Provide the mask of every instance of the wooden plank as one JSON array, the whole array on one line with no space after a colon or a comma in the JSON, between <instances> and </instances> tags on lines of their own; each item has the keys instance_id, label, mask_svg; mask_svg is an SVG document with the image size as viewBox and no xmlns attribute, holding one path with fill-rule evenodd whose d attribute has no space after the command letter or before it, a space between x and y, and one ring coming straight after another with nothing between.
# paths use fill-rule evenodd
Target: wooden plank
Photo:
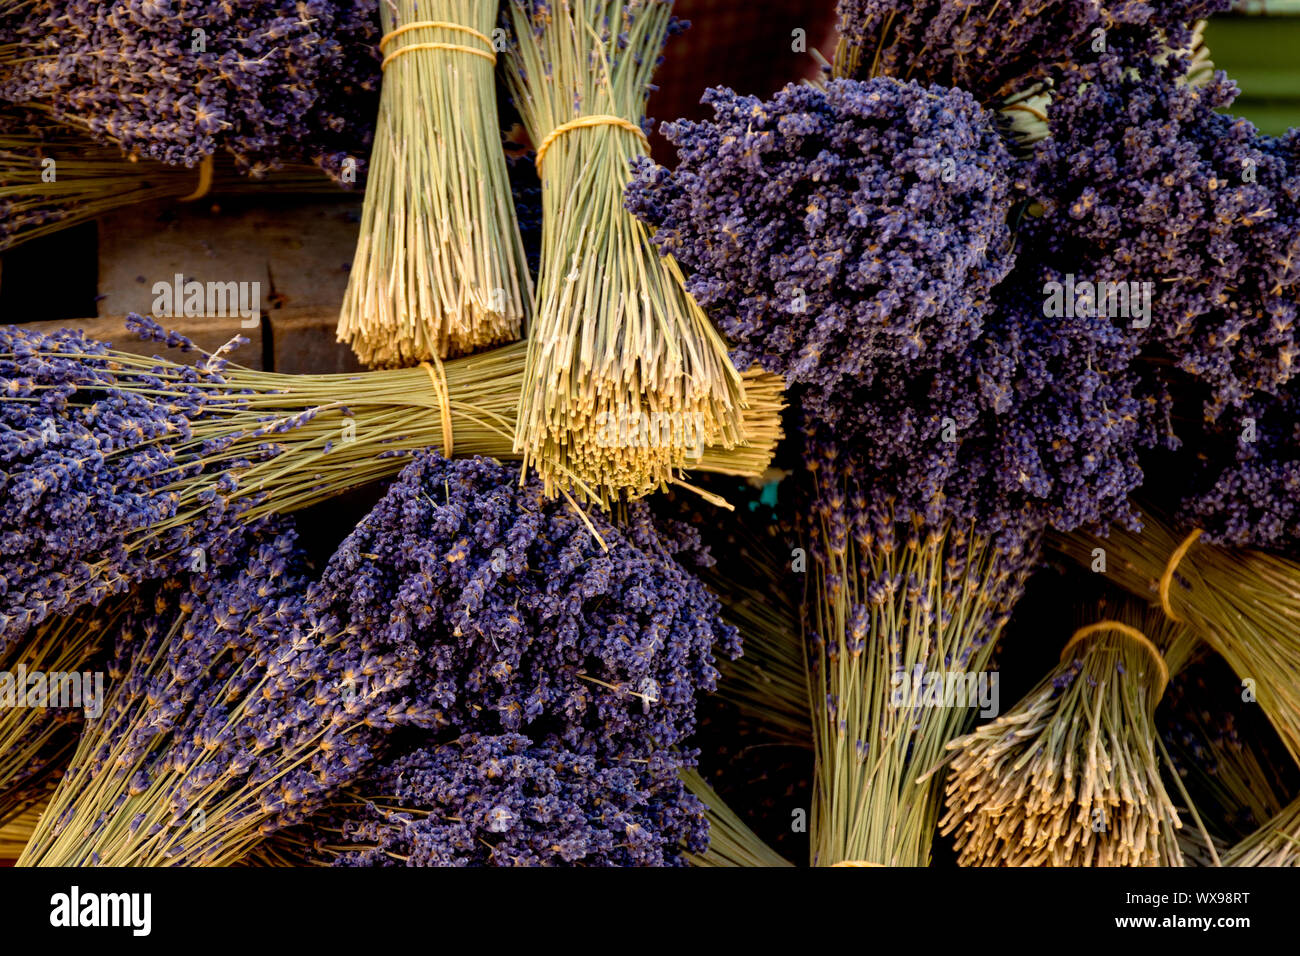
<instances>
[{"instance_id":1,"label":"wooden plank","mask_svg":"<svg viewBox=\"0 0 1300 956\"><path fill-rule=\"evenodd\" d=\"M155 282L172 282L176 274L201 282L258 283L264 312L282 308L321 308L337 312L341 305L359 229L360 197L296 198L258 196L192 204L160 203L129 207L109 214L101 221L99 263L100 316L153 311Z\"/></svg>"}]
</instances>

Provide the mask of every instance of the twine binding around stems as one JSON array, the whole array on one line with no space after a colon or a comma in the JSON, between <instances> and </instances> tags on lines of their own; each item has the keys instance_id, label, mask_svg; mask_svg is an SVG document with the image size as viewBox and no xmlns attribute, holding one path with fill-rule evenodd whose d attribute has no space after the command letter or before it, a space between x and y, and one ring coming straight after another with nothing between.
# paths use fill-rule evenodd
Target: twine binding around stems
<instances>
[{"instance_id":1,"label":"twine binding around stems","mask_svg":"<svg viewBox=\"0 0 1300 956\"><path fill-rule=\"evenodd\" d=\"M417 21L398 28L385 35L380 41L379 49L382 54L385 47L391 40L409 31L417 29L442 29L466 33L483 42L489 48L485 50L479 48L449 43L417 43L401 47L386 55L381 63L381 70L385 69L392 60L405 53L416 50L444 49L468 53L485 58L495 65L497 59L491 38L469 26L443 21Z\"/></svg>"},{"instance_id":2,"label":"twine binding around stems","mask_svg":"<svg viewBox=\"0 0 1300 956\"><path fill-rule=\"evenodd\" d=\"M195 190L190 194L182 197L177 201L184 202L197 201L207 195L212 186L214 169L214 156L210 154L203 158L199 167L199 180Z\"/></svg>"},{"instance_id":3,"label":"twine binding around stems","mask_svg":"<svg viewBox=\"0 0 1300 956\"><path fill-rule=\"evenodd\" d=\"M1160 682L1158 691L1155 697L1157 701L1161 699L1170 679L1169 669L1159 648L1140 630L1122 622L1111 620L1103 620L1079 629L1074 633L1061 652L1061 661L1066 660L1067 654L1074 645L1098 633L1109 632L1119 633L1135 641L1147 651L1157 664L1159 670Z\"/></svg>"},{"instance_id":4,"label":"twine binding around stems","mask_svg":"<svg viewBox=\"0 0 1300 956\"><path fill-rule=\"evenodd\" d=\"M577 129L608 125L615 126L637 135L647 150L650 151L650 143L643 129L637 124L615 115L607 114L594 114L576 118L558 126L548 134L536 150L535 165L540 173L544 156L556 139L565 133Z\"/></svg>"},{"instance_id":5,"label":"twine binding around stems","mask_svg":"<svg viewBox=\"0 0 1300 956\"><path fill-rule=\"evenodd\" d=\"M443 440L443 451L444 457L450 459L453 452L453 430L450 409L450 398L445 369L440 359L436 355L432 357L434 364L424 361L419 364L427 371L437 395L442 422Z\"/></svg>"},{"instance_id":6,"label":"twine binding around stems","mask_svg":"<svg viewBox=\"0 0 1300 956\"><path fill-rule=\"evenodd\" d=\"M1159 594L1163 610L1170 619L1178 623L1187 623L1184 619L1175 613L1169 598L1169 591L1176 568L1193 544L1201 536L1201 528L1192 531L1171 555L1159 582Z\"/></svg>"}]
</instances>

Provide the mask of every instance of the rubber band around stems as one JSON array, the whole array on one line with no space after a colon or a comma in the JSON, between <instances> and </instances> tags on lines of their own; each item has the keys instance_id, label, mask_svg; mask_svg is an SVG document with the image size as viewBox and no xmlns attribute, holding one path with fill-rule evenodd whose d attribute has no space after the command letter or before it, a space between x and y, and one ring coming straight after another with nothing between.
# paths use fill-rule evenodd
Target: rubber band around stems
<instances>
[{"instance_id":1,"label":"rubber band around stems","mask_svg":"<svg viewBox=\"0 0 1300 956\"><path fill-rule=\"evenodd\" d=\"M210 154L203 158L199 167L199 180L194 192L179 198L178 202L186 202L197 201L207 195L212 186L214 169L214 157Z\"/></svg>"},{"instance_id":2,"label":"rubber band around stems","mask_svg":"<svg viewBox=\"0 0 1300 956\"><path fill-rule=\"evenodd\" d=\"M1169 591L1175 571L1178 565L1202 533L1200 528L1192 531L1171 555L1159 582L1159 592L1162 608L1169 619L1178 623L1187 623L1184 619L1174 612L1169 596Z\"/></svg>"},{"instance_id":3,"label":"rubber band around stems","mask_svg":"<svg viewBox=\"0 0 1300 956\"><path fill-rule=\"evenodd\" d=\"M1170 679L1168 667L1160 650L1143 632L1127 624L1112 620L1103 620L1076 630L1061 651L1061 660L1065 661L1069 651L1079 642L1100 633L1108 632L1121 634L1131 639L1144 648L1158 665L1161 682L1155 698L1157 701L1162 697Z\"/></svg>"},{"instance_id":4,"label":"rubber band around stems","mask_svg":"<svg viewBox=\"0 0 1300 956\"><path fill-rule=\"evenodd\" d=\"M450 407L450 398L444 366L440 359L436 355L432 358L435 365L423 360L420 365L425 369L429 376L438 399L441 416L443 436L443 453L445 458L450 459L453 453L453 431Z\"/></svg>"},{"instance_id":5,"label":"rubber band around stems","mask_svg":"<svg viewBox=\"0 0 1300 956\"><path fill-rule=\"evenodd\" d=\"M417 50L429 50L442 49L467 53L485 58L495 65L497 59L491 38L479 31L465 25L442 21L417 21L398 28L385 35L379 42L379 51L383 53L385 46L395 38L409 31L419 29L441 29L466 33L478 39L488 46L488 50L457 44L436 42L411 44L401 47L386 55L381 63L381 71L385 69L392 60L405 53Z\"/></svg>"},{"instance_id":6,"label":"rubber band around stems","mask_svg":"<svg viewBox=\"0 0 1300 956\"><path fill-rule=\"evenodd\" d=\"M576 118L558 126L546 136L536 150L535 165L540 173L544 157L552 144L562 135L573 130L604 125L614 126L633 133L638 136L647 151L650 151L650 143L643 129L638 125L621 117L609 114L594 114Z\"/></svg>"}]
</instances>

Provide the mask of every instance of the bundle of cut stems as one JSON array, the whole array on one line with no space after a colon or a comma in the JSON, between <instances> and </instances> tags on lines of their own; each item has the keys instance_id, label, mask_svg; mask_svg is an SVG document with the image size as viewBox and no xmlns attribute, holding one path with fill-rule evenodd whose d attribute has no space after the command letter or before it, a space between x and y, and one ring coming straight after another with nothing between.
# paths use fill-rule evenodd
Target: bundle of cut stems
<instances>
[{"instance_id":1,"label":"bundle of cut stems","mask_svg":"<svg viewBox=\"0 0 1300 956\"><path fill-rule=\"evenodd\" d=\"M498 4L477 0L388 0L380 5L384 76L358 244L338 325L338 340L350 344L363 364L389 368L437 357L465 354L490 345L518 339L531 304L531 284L508 176L497 111L492 34Z\"/></svg>"},{"instance_id":2,"label":"bundle of cut stems","mask_svg":"<svg viewBox=\"0 0 1300 956\"><path fill-rule=\"evenodd\" d=\"M633 161L650 153L642 123L651 79L671 21L669 0L507 0L511 42L505 57L506 78L528 133L535 145L542 184L543 232L535 311L515 444L527 467L535 467L549 491L598 489L603 504L609 488L629 488L643 494L668 483L693 448L708 444L728 447L754 438L747 426L745 387L729 359L725 343L687 292L675 261L658 256L648 229L624 208L624 193Z\"/></svg>"},{"instance_id":3,"label":"bundle of cut stems","mask_svg":"<svg viewBox=\"0 0 1300 956\"><path fill-rule=\"evenodd\" d=\"M28 639L0 646L0 673L10 680L9 694L0 689L0 821L29 800L32 790L44 790L50 773L59 769L74 750L76 730L84 715L103 703L95 700L93 674L87 669L114 638L114 629L129 608L132 598L117 598L96 609L87 609L70 615L53 617L34 630ZM29 692L31 678L43 679L44 691L34 702Z\"/></svg>"},{"instance_id":4,"label":"bundle of cut stems","mask_svg":"<svg viewBox=\"0 0 1300 956\"><path fill-rule=\"evenodd\" d=\"M60 359L83 361L96 372L87 374L88 402L104 386L103 368L107 362L112 388L133 392L161 405L190 402L188 435L174 429L164 440L176 463L177 479L158 493L175 497L173 512L126 537L130 553L146 550L157 561L177 557L173 552L153 554L168 531L191 524L208 514L214 494L240 521L251 522L271 513L288 513L324 501L363 484L396 475L411 453L433 447L458 456L517 458L512 443L520 384L525 374L526 345L516 344L435 366L354 374L304 375L262 372L230 364L213 371L214 355L194 366L112 350L105 354L79 354L69 345L58 353ZM782 386L780 377L756 371L749 376L758 440L748 445L706 449L689 464L703 471L742 476L758 476L766 470L781 434ZM131 453L132 445L126 441L113 454Z\"/></svg>"},{"instance_id":5,"label":"bundle of cut stems","mask_svg":"<svg viewBox=\"0 0 1300 956\"><path fill-rule=\"evenodd\" d=\"M720 661L716 696L730 703L747 719L754 722L770 741L806 748L813 746L799 612L799 595L791 593L790 583L795 580L788 548L783 552L776 540L760 537L741 517L728 523L721 543L711 542L713 552L720 560L711 567L698 569L698 575L720 598L724 619L739 629L744 647L740 659Z\"/></svg>"},{"instance_id":6,"label":"bundle of cut stems","mask_svg":"<svg viewBox=\"0 0 1300 956\"><path fill-rule=\"evenodd\" d=\"M157 200L183 200L209 194L267 193L334 194L340 190L317 167L287 165L265 176L243 174L226 158L216 158L197 170L127 157L117 147L100 145L75 131L13 122L9 114L0 120L0 252L130 205Z\"/></svg>"},{"instance_id":7,"label":"bundle of cut stems","mask_svg":"<svg viewBox=\"0 0 1300 956\"><path fill-rule=\"evenodd\" d=\"M1230 867L1300 867L1300 799L1297 799L1257 831L1234 846L1223 858L1223 865Z\"/></svg>"},{"instance_id":8,"label":"bundle of cut stems","mask_svg":"<svg viewBox=\"0 0 1300 956\"><path fill-rule=\"evenodd\" d=\"M1193 694L1186 684L1195 672L1190 669L1171 685L1164 709L1163 738L1171 756L1170 773L1178 773L1214 833L1232 842L1245 838L1282 812L1290 796L1283 783L1286 771L1273 760L1268 749L1261 746L1258 733L1242 732L1232 711L1210 710L1203 704L1214 692L1202 677L1197 677Z\"/></svg>"},{"instance_id":9,"label":"bundle of cut stems","mask_svg":"<svg viewBox=\"0 0 1300 956\"><path fill-rule=\"evenodd\" d=\"M927 528L923 519L899 520L890 505L874 524L857 497L851 514L844 509L856 496L849 478L822 465L814 473L820 501L812 531L806 619L809 690L816 762L811 831L813 865L859 864L893 866L928 866L941 800L940 778L918 779L941 760L945 744L969 728L996 676L988 673L993 650L1033 562L1037 543L1004 549L967 526Z\"/></svg>"},{"instance_id":10,"label":"bundle of cut stems","mask_svg":"<svg viewBox=\"0 0 1300 956\"><path fill-rule=\"evenodd\" d=\"M764 843L705 781L697 770L682 770L681 775L688 790L705 804L709 830L709 848L702 854L686 854L690 864L697 867L791 867L792 865Z\"/></svg>"},{"instance_id":11,"label":"bundle of cut stems","mask_svg":"<svg viewBox=\"0 0 1300 956\"><path fill-rule=\"evenodd\" d=\"M1075 631L1065 646L1060 663L1022 701L1006 713L947 746L954 753L946 784L947 814L939 824L944 835L953 835L961 866L1183 866L1176 833L1182 824L1162 780L1154 713L1170 675L1184 666L1198 643L1191 629L1168 620L1159 609L1128 602Z\"/></svg>"},{"instance_id":12,"label":"bundle of cut stems","mask_svg":"<svg viewBox=\"0 0 1300 956\"><path fill-rule=\"evenodd\" d=\"M1053 546L1088 568L1104 553L1107 578L1144 600L1160 600L1168 616L1189 622L1199 637L1226 661L1243 683L1243 693L1253 693L1293 758L1300 762L1300 589L1300 563L1254 549L1228 549L1201 543L1196 532L1181 538L1168 525L1149 514L1143 514L1141 533L1115 526L1106 539L1086 534L1053 537Z\"/></svg>"},{"instance_id":13,"label":"bundle of cut stems","mask_svg":"<svg viewBox=\"0 0 1300 956\"><path fill-rule=\"evenodd\" d=\"M16 860L25 848L37 826L45 806L44 801L26 806L16 815L0 826L0 860Z\"/></svg>"}]
</instances>

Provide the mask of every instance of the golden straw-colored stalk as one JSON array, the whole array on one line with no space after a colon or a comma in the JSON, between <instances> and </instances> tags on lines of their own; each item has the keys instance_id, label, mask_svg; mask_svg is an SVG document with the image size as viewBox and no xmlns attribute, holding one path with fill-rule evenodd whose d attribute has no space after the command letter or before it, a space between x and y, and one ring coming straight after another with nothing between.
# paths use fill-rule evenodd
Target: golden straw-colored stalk
<instances>
[{"instance_id":1,"label":"golden straw-colored stalk","mask_svg":"<svg viewBox=\"0 0 1300 956\"><path fill-rule=\"evenodd\" d=\"M0 826L0 860L16 860L28 843L44 811L45 803L41 802L26 807L16 815Z\"/></svg>"},{"instance_id":2,"label":"golden straw-colored stalk","mask_svg":"<svg viewBox=\"0 0 1300 956\"><path fill-rule=\"evenodd\" d=\"M542 187L543 233L535 312L515 443L516 452L541 475L549 493L572 490L605 503L621 488L642 495L668 484L694 448L709 445L731 447L755 438L747 426L745 385L729 360L725 343L687 292L675 261L659 256L648 228L624 209L624 192L634 160L650 153L641 125L654 69L669 28L671 4L665 0L559 0L548 4L526 0L507 0L510 44L504 55L506 78L527 131L536 146Z\"/></svg>"},{"instance_id":3,"label":"golden straw-colored stalk","mask_svg":"<svg viewBox=\"0 0 1300 956\"><path fill-rule=\"evenodd\" d=\"M97 608L87 608L71 615L50 617L22 640L11 642L0 656L0 683L6 675L12 682L0 687L0 820L46 775L61 768L64 759L71 754L77 730L87 706L93 707L94 682L88 689L84 680L94 659L114 638L115 628L130 606L131 597L116 598ZM76 686L83 699L72 700L72 684L61 681L48 691L69 695L39 706L28 706L27 683L15 687L19 675L38 675L79 675Z\"/></svg>"},{"instance_id":4,"label":"golden straw-colored stalk","mask_svg":"<svg viewBox=\"0 0 1300 956\"><path fill-rule=\"evenodd\" d=\"M686 858L694 867L789 867L793 865L765 844L705 781L697 770L682 770L681 776L688 791L705 803L709 830L709 847L703 854L687 853Z\"/></svg>"},{"instance_id":5,"label":"golden straw-colored stalk","mask_svg":"<svg viewBox=\"0 0 1300 956\"><path fill-rule=\"evenodd\" d=\"M1199 637L1227 662L1243 683L1242 693L1257 701L1295 760L1300 761L1300 619L1300 563L1258 550L1221 548L1199 541L1199 532L1180 536L1155 516L1143 514L1141 533L1115 526L1106 538L1082 533L1052 537L1053 546L1086 567L1099 567L1104 558L1106 578L1145 600L1161 602L1167 615L1190 623Z\"/></svg>"},{"instance_id":6,"label":"golden straw-colored stalk","mask_svg":"<svg viewBox=\"0 0 1300 956\"><path fill-rule=\"evenodd\" d=\"M99 145L83 134L54 125L36 127L9 110L0 115L0 252L81 223L129 205L158 200L182 200L200 193L201 170L126 157L118 147ZM253 193L340 194L341 190L314 166L287 165L264 176L241 174L228 158L213 158L209 189L212 194Z\"/></svg>"},{"instance_id":7,"label":"golden straw-colored stalk","mask_svg":"<svg viewBox=\"0 0 1300 956\"><path fill-rule=\"evenodd\" d=\"M518 338L529 313L532 290L511 191L497 115L493 31L498 4L474 0L387 0L380 4L384 76L358 244L338 325L338 340L349 343L364 364L379 367L395 367L429 359L459 355Z\"/></svg>"},{"instance_id":8,"label":"golden straw-colored stalk","mask_svg":"<svg viewBox=\"0 0 1300 956\"><path fill-rule=\"evenodd\" d=\"M1223 865L1230 867L1300 867L1300 799L1297 799L1257 831L1234 846L1223 858Z\"/></svg>"},{"instance_id":9,"label":"golden straw-colored stalk","mask_svg":"<svg viewBox=\"0 0 1300 956\"><path fill-rule=\"evenodd\" d=\"M1065 645L1060 663L1014 708L947 746L953 753L946 786L947 815L939 824L944 835L953 835L961 866L1183 866L1177 832L1183 825L1163 781L1153 714L1172 673L1184 667L1198 641L1189 628L1167 620L1160 610L1125 601L1077 630Z\"/></svg>"}]
</instances>

